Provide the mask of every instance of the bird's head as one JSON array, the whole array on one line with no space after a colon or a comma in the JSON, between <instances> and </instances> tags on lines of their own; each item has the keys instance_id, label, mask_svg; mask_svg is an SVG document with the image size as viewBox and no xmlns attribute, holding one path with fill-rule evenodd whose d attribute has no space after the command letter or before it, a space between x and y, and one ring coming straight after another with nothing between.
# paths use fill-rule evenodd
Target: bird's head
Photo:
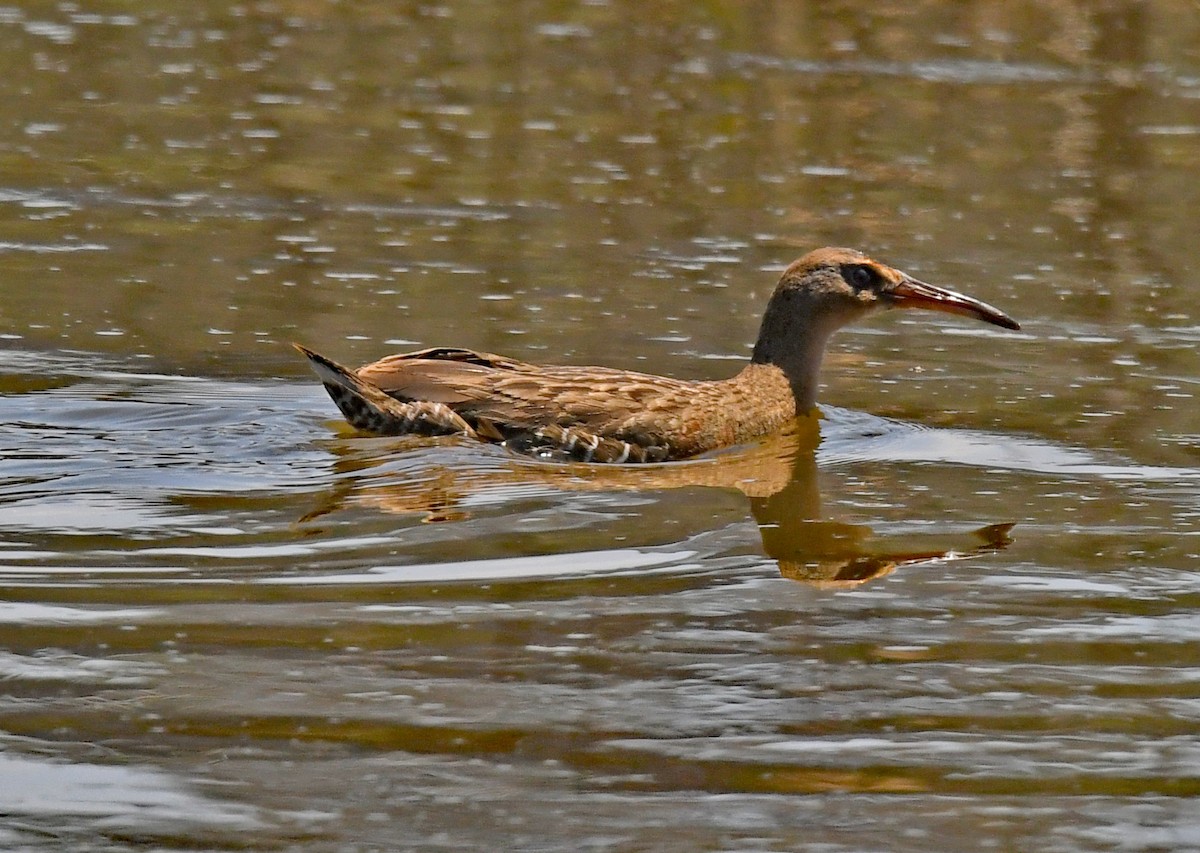
<instances>
[{"instance_id":1,"label":"bird's head","mask_svg":"<svg viewBox=\"0 0 1200 853\"><path fill-rule=\"evenodd\" d=\"M1019 324L1003 312L972 297L951 290L930 285L848 248L822 248L809 253L787 266L768 304L751 362L771 365L781 368L791 385L800 412L813 407L819 382L818 373L826 341L835 330L881 308L918 308L968 316L1008 329L1019 329Z\"/></svg>"},{"instance_id":2,"label":"bird's head","mask_svg":"<svg viewBox=\"0 0 1200 853\"><path fill-rule=\"evenodd\" d=\"M983 302L952 290L927 284L851 249L827 247L810 252L788 266L781 277L771 302L795 303L796 310L809 314L809 322L839 326L857 319L861 315L879 308L918 308L968 316L1011 330L1020 329L1019 324L1001 311Z\"/></svg>"}]
</instances>

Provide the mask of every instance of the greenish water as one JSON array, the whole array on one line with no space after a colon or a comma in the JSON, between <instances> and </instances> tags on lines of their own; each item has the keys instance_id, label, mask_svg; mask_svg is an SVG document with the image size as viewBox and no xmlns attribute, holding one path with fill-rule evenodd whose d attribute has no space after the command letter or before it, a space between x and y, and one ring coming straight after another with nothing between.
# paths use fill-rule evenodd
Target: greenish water
<instances>
[{"instance_id":1,"label":"greenish water","mask_svg":"<svg viewBox=\"0 0 1200 853\"><path fill-rule=\"evenodd\" d=\"M27 4L0 10L0 828L4 849L587 850L1183 850L1200 848L1200 427L1200 294L1194 233L1200 195L1200 15L1193 4L646 4L593 2ZM420 346L455 344L527 358L715 379L739 369L780 268L805 250L843 244L1001 307L1023 323L1018 334L925 312L884 316L838 334L827 360L820 435L800 429L694 463L619 469L545 464L457 440L374 439L349 432L289 342L297 339L349 364Z\"/></svg>"}]
</instances>

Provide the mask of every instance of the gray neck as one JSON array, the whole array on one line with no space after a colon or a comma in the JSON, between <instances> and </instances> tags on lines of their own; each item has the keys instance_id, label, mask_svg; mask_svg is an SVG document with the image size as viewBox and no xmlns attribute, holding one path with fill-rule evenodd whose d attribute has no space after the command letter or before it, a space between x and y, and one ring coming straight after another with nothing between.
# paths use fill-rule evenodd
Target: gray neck
<instances>
[{"instance_id":1,"label":"gray neck","mask_svg":"<svg viewBox=\"0 0 1200 853\"><path fill-rule=\"evenodd\" d=\"M816 405L820 369L826 344L833 332L843 324L828 312L820 310L813 300L802 293L777 293L768 305L752 357L752 363L774 364L784 373L792 389L798 414L808 412Z\"/></svg>"}]
</instances>

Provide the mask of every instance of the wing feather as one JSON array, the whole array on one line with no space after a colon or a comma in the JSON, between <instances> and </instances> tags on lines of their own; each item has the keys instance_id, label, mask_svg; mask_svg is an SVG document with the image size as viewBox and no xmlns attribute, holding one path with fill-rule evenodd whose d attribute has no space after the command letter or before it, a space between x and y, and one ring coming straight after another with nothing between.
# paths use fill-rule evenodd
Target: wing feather
<instances>
[{"instance_id":1,"label":"wing feather","mask_svg":"<svg viewBox=\"0 0 1200 853\"><path fill-rule=\"evenodd\" d=\"M444 403L472 424L486 423L489 431L507 434L552 425L620 436L641 446L662 442L661 430L647 427L662 420L638 417L646 413L668 411L691 398L696 383L611 368L533 365L489 353L453 348L435 348L391 356L358 369L357 374L399 400Z\"/></svg>"}]
</instances>

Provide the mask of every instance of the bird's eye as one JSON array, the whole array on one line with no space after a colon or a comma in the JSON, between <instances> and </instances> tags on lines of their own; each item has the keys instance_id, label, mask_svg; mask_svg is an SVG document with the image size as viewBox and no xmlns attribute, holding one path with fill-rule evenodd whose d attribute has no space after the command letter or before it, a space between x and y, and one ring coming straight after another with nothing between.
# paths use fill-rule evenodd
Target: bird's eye
<instances>
[{"instance_id":1,"label":"bird's eye","mask_svg":"<svg viewBox=\"0 0 1200 853\"><path fill-rule=\"evenodd\" d=\"M868 287L874 282L876 277L874 271L867 266L859 265L853 265L844 270L843 277L856 289L862 289Z\"/></svg>"}]
</instances>

